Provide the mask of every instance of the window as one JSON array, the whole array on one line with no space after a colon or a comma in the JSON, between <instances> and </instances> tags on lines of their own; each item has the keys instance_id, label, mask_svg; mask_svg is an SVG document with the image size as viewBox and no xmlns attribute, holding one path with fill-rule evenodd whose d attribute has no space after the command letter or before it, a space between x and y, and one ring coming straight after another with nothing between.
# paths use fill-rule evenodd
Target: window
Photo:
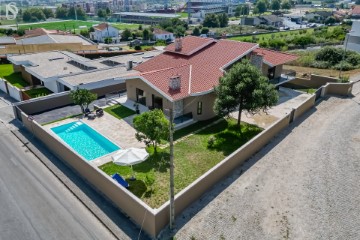
<instances>
[{"instance_id":1,"label":"window","mask_svg":"<svg viewBox=\"0 0 360 240\"><path fill-rule=\"evenodd\" d=\"M200 115L202 114L202 102L198 102L197 107L197 114Z\"/></svg>"}]
</instances>

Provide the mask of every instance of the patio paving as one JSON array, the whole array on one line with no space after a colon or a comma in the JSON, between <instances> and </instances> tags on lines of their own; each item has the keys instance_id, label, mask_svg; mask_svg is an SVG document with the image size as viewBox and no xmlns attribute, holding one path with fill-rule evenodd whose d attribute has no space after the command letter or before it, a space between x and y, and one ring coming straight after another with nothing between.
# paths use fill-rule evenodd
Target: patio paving
<instances>
[{"instance_id":1,"label":"patio paving","mask_svg":"<svg viewBox=\"0 0 360 240\"><path fill-rule=\"evenodd\" d=\"M294 90L280 87L279 94L279 99L277 105L268 110L267 113L261 111L258 113L253 115L245 111L242 113L241 120L242 121L252 124L254 124L265 129L272 125L276 121L292 111L292 109L297 107L304 101L313 95ZM237 111L230 114L232 117L237 119L238 115L238 111Z\"/></svg>"}]
</instances>

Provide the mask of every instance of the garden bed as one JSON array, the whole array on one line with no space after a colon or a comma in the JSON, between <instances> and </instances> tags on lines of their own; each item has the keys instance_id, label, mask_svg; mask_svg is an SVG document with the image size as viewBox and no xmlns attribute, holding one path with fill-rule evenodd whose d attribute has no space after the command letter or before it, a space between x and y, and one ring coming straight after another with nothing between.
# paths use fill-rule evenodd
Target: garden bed
<instances>
[{"instance_id":1,"label":"garden bed","mask_svg":"<svg viewBox=\"0 0 360 240\"><path fill-rule=\"evenodd\" d=\"M119 119L122 119L132 115L136 112L126 107L119 104L120 105L115 105L105 108L104 107L104 111L115 117Z\"/></svg>"},{"instance_id":2,"label":"garden bed","mask_svg":"<svg viewBox=\"0 0 360 240\"><path fill-rule=\"evenodd\" d=\"M230 154L261 132L261 129L256 126L245 123L241 123L241 132L234 119L222 119L217 123L175 143L174 148L175 180L175 193L177 193L186 187ZM150 155L149 159L142 163L133 166L137 180L133 181L129 180L131 176L131 167L117 166L111 162L100 166L103 171L109 175L118 173L124 177L129 182L130 186L129 190L153 208L159 207L168 200L169 192L169 148L161 149L159 147L156 154L153 148L147 148ZM208 145L211 138L215 140L211 147Z\"/></svg>"},{"instance_id":3,"label":"garden bed","mask_svg":"<svg viewBox=\"0 0 360 240\"><path fill-rule=\"evenodd\" d=\"M25 91L23 92L31 98L35 98L39 97L46 96L53 93L53 92L48 89L43 87L44 88L36 88Z\"/></svg>"}]
</instances>

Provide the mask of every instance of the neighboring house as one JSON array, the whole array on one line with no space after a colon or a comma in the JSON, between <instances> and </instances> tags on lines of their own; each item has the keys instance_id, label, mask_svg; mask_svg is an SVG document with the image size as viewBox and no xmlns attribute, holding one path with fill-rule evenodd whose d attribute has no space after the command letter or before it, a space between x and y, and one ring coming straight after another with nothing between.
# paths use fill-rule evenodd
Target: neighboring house
<instances>
[{"instance_id":1,"label":"neighboring house","mask_svg":"<svg viewBox=\"0 0 360 240\"><path fill-rule=\"evenodd\" d=\"M356 18L354 19L360 18L360 5L355 5L354 7L353 5L351 12L350 11L351 18Z\"/></svg>"},{"instance_id":2,"label":"neighboring house","mask_svg":"<svg viewBox=\"0 0 360 240\"><path fill-rule=\"evenodd\" d=\"M90 39L97 42L104 43L106 38L110 38L112 39L112 43L116 43L120 42L119 31L118 29L114 27L107 23L102 23L98 25L93 27L94 28L94 32L91 32L90 35Z\"/></svg>"},{"instance_id":3,"label":"neighboring house","mask_svg":"<svg viewBox=\"0 0 360 240\"><path fill-rule=\"evenodd\" d=\"M137 72L132 69L135 66L150 59L163 51L150 51L143 53L138 53L91 60L66 51L51 51L47 52L8 56L7 59L13 64L15 72L21 72L23 79L31 85L42 85L55 93L74 89L80 86L90 89L115 83L124 82L122 75L136 74Z\"/></svg>"},{"instance_id":4,"label":"neighboring house","mask_svg":"<svg viewBox=\"0 0 360 240\"><path fill-rule=\"evenodd\" d=\"M249 26L259 25L261 24L275 27L279 27L283 26L283 19L275 15L263 15L265 16L251 17L245 17L241 18L241 25L251 25Z\"/></svg>"},{"instance_id":5,"label":"neighboring house","mask_svg":"<svg viewBox=\"0 0 360 240\"><path fill-rule=\"evenodd\" d=\"M160 29L154 29L153 33L153 37L155 41L158 40L173 41L175 38L173 33Z\"/></svg>"},{"instance_id":6,"label":"neighboring house","mask_svg":"<svg viewBox=\"0 0 360 240\"><path fill-rule=\"evenodd\" d=\"M275 15L265 15L258 17L263 21L265 25L276 27L282 27L283 25L283 19Z\"/></svg>"},{"instance_id":7,"label":"neighboring house","mask_svg":"<svg viewBox=\"0 0 360 240\"><path fill-rule=\"evenodd\" d=\"M312 12L313 13L309 13L305 14L304 18L308 21L311 22L315 22L319 23L324 21L326 19L322 19L324 18L320 15Z\"/></svg>"},{"instance_id":8,"label":"neighboring house","mask_svg":"<svg viewBox=\"0 0 360 240\"><path fill-rule=\"evenodd\" d=\"M353 21L352 28L350 32L346 35L346 38L344 42L345 48L349 50L355 51L359 53L360 53L360 22L358 21Z\"/></svg>"},{"instance_id":9,"label":"neighboring house","mask_svg":"<svg viewBox=\"0 0 360 240\"><path fill-rule=\"evenodd\" d=\"M227 69L228 69L235 63L247 58L262 71L263 74L272 78L280 78L283 64L297 59L297 56L259 48L257 44L251 43L239 42L225 39L219 40L190 36L180 39L176 39L174 44L168 45L163 53L133 68L140 72L139 76L126 80L127 97L131 100L136 101L150 108L158 108L163 110L173 108L176 119L183 116L196 120L205 120L215 116L213 109L215 99L214 86L218 85L219 79Z\"/></svg>"}]
</instances>

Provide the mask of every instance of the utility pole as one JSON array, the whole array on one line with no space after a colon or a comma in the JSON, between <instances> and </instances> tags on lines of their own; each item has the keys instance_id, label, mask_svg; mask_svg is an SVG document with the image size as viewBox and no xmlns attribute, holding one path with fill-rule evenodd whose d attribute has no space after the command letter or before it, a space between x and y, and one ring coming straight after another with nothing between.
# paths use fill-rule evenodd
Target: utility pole
<instances>
[{"instance_id":1,"label":"utility pole","mask_svg":"<svg viewBox=\"0 0 360 240\"><path fill-rule=\"evenodd\" d=\"M175 226L175 214L174 195L174 159L173 140L173 109L170 109L169 133L170 151L170 229L173 230Z\"/></svg>"}]
</instances>

